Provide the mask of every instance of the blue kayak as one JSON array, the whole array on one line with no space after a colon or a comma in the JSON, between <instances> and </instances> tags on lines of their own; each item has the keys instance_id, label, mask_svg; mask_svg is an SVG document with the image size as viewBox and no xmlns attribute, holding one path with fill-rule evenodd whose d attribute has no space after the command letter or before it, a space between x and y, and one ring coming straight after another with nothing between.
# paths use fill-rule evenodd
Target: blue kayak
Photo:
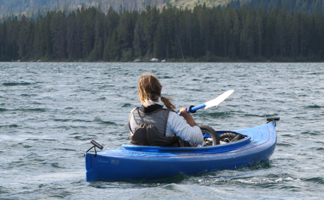
<instances>
[{"instance_id":1,"label":"blue kayak","mask_svg":"<svg viewBox=\"0 0 324 200\"><path fill-rule=\"evenodd\" d=\"M260 126L240 130L230 131L217 131L218 136L229 134L240 135L242 139L232 142L222 142L218 145L195 147L160 147L150 146L124 145L120 148L93 153L86 153L85 157L86 177L86 181L92 181L101 180L105 181L128 180L136 180L138 179L147 180L168 178L180 174L190 175L217 170L232 169L257 165L268 160L273 153L276 145L277 139L275 128L275 122L274 120Z\"/></svg>"}]
</instances>

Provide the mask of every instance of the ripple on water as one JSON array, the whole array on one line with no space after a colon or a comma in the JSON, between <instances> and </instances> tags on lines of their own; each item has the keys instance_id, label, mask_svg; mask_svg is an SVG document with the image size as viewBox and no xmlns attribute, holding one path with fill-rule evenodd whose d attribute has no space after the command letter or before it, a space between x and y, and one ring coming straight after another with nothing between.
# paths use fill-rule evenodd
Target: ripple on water
<instances>
[{"instance_id":1,"label":"ripple on water","mask_svg":"<svg viewBox=\"0 0 324 200\"><path fill-rule=\"evenodd\" d=\"M58 142L58 140L56 139L42 138L29 138L25 140L30 141L38 141L53 142Z\"/></svg>"},{"instance_id":2,"label":"ripple on water","mask_svg":"<svg viewBox=\"0 0 324 200\"><path fill-rule=\"evenodd\" d=\"M66 167L61 167L59 163L57 162L53 162L55 163L51 163L51 167L56 168L61 168L61 169Z\"/></svg>"},{"instance_id":3,"label":"ripple on water","mask_svg":"<svg viewBox=\"0 0 324 200\"><path fill-rule=\"evenodd\" d=\"M73 119L72 122L82 122L91 123L92 121L91 120L77 119Z\"/></svg>"},{"instance_id":4,"label":"ripple on water","mask_svg":"<svg viewBox=\"0 0 324 200\"><path fill-rule=\"evenodd\" d=\"M110 121L105 121L100 118L101 117L96 117L94 120L94 122L99 122L100 124L113 125L119 125L117 123Z\"/></svg>"},{"instance_id":5,"label":"ripple on water","mask_svg":"<svg viewBox=\"0 0 324 200\"><path fill-rule=\"evenodd\" d=\"M2 186L0 186L0 197L2 193L3 194L9 193L9 190L6 188Z\"/></svg>"},{"instance_id":6,"label":"ripple on water","mask_svg":"<svg viewBox=\"0 0 324 200\"><path fill-rule=\"evenodd\" d=\"M306 109L320 109L324 107L324 106L316 105L311 105L309 106L305 106Z\"/></svg>"},{"instance_id":7,"label":"ripple on water","mask_svg":"<svg viewBox=\"0 0 324 200\"><path fill-rule=\"evenodd\" d=\"M324 181L323 178L319 177L312 177L314 178L310 178L304 179L304 181L309 182L311 182L317 184L324 185Z\"/></svg>"},{"instance_id":8,"label":"ripple on water","mask_svg":"<svg viewBox=\"0 0 324 200\"><path fill-rule=\"evenodd\" d=\"M53 150L66 151L76 151L76 149L72 149L62 148L54 148Z\"/></svg>"},{"instance_id":9,"label":"ripple on water","mask_svg":"<svg viewBox=\"0 0 324 200\"><path fill-rule=\"evenodd\" d=\"M22 94L19 96L26 97L30 97L39 96L36 94Z\"/></svg>"},{"instance_id":10,"label":"ripple on water","mask_svg":"<svg viewBox=\"0 0 324 200\"><path fill-rule=\"evenodd\" d=\"M60 122L68 122L72 120L70 119L53 119L53 121Z\"/></svg>"},{"instance_id":11,"label":"ripple on water","mask_svg":"<svg viewBox=\"0 0 324 200\"><path fill-rule=\"evenodd\" d=\"M30 112L46 112L46 109L44 108L30 108L28 109L15 109L15 111Z\"/></svg>"},{"instance_id":12,"label":"ripple on water","mask_svg":"<svg viewBox=\"0 0 324 200\"><path fill-rule=\"evenodd\" d=\"M124 103L122 107L130 107L132 105L129 103L125 103L125 105Z\"/></svg>"},{"instance_id":13,"label":"ripple on water","mask_svg":"<svg viewBox=\"0 0 324 200\"><path fill-rule=\"evenodd\" d=\"M95 100L99 101L103 101L106 100L106 97L101 97Z\"/></svg>"},{"instance_id":14,"label":"ripple on water","mask_svg":"<svg viewBox=\"0 0 324 200\"><path fill-rule=\"evenodd\" d=\"M30 108L24 109L26 108L16 109L12 109L0 108L0 112L46 112L46 109L44 108Z\"/></svg>"},{"instance_id":15,"label":"ripple on water","mask_svg":"<svg viewBox=\"0 0 324 200\"><path fill-rule=\"evenodd\" d=\"M3 86L27 86L32 84L33 83L25 82L8 82L6 83L2 83Z\"/></svg>"},{"instance_id":16,"label":"ripple on water","mask_svg":"<svg viewBox=\"0 0 324 200\"><path fill-rule=\"evenodd\" d=\"M283 142L279 143L278 141L277 146L280 147L288 147L292 146L292 144L285 142Z\"/></svg>"},{"instance_id":17,"label":"ripple on water","mask_svg":"<svg viewBox=\"0 0 324 200\"><path fill-rule=\"evenodd\" d=\"M323 134L317 131L303 131L305 132L301 132L301 134L306 135L310 135L317 136L315 135L319 135Z\"/></svg>"},{"instance_id":18,"label":"ripple on water","mask_svg":"<svg viewBox=\"0 0 324 200\"><path fill-rule=\"evenodd\" d=\"M96 138L97 135L87 135L86 137L78 135L73 137L75 140L84 141L90 141L95 138Z\"/></svg>"},{"instance_id":19,"label":"ripple on water","mask_svg":"<svg viewBox=\"0 0 324 200\"><path fill-rule=\"evenodd\" d=\"M220 118L229 117L233 114L230 112L215 112L211 113L204 113L205 116L213 118Z\"/></svg>"},{"instance_id":20,"label":"ripple on water","mask_svg":"<svg viewBox=\"0 0 324 200\"><path fill-rule=\"evenodd\" d=\"M67 107L63 109L70 110L75 109L72 107Z\"/></svg>"},{"instance_id":21,"label":"ripple on water","mask_svg":"<svg viewBox=\"0 0 324 200\"><path fill-rule=\"evenodd\" d=\"M324 151L324 148L322 147L313 147L310 149L317 151Z\"/></svg>"},{"instance_id":22,"label":"ripple on water","mask_svg":"<svg viewBox=\"0 0 324 200\"><path fill-rule=\"evenodd\" d=\"M7 128L17 128L20 126L16 124L10 124L8 125L0 125L0 127Z\"/></svg>"}]
</instances>

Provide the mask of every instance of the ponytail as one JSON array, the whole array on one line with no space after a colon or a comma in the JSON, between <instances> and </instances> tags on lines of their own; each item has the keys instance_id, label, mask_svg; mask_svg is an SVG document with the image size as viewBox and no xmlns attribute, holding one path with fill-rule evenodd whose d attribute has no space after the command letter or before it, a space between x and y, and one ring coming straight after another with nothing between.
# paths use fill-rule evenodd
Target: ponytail
<instances>
[{"instance_id":1,"label":"ponytail","mask_svg":"<svg viewBox=\"0 0 324 200\"><path fill-rule=\"evenodd\" d=\"M150 74L144 74L139 78L138 83L138 92L139 98L141 102L145 107L149 106L148 100L156 101L160 98L164 105L170 110L174 110L176 107L171 103L171 99L161 96L162 85L161 85L159 81L154 75Z\"/></svg>"},{"instance_id":2,"label":"ponytail","mask_svg":"<svg viewBox=\"0 0 324 200\"><path fill-rule=\"evenodd\" d=\"M167 98L163 96L159 97L161 98L161 100L166 107L170 110L174 110L176 107L171 103L171 99Z\"/></svg>"}]
</instances>

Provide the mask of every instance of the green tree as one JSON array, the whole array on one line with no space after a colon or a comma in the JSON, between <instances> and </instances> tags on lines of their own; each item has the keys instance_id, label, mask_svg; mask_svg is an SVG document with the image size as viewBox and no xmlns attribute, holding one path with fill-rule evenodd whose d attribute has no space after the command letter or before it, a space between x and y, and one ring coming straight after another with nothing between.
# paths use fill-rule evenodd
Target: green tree
<instances>
[{"instance_id":1,"label":"green tree","mask_svg":"<svg viewBox=\"0 0 324 200\"><path fill-rule=\"evenodd\" d=\"M144 52L144 44L143 39L144 35L143 30L143 22L142 15L139 15L138 20L136 22L134 32L134 39L133 43L134 55L136 58L141 57L143 57L145 55Z\"/></svg>"},{"instance_id":2,"label":"green tree","mask_svg":"<svg viewBox=\"0 0 324 200\"><path fill-rule=\"evenodd\" d=\"M77 27L76 14L73 10L73 12L69 14L66 18L66 49L67 57L70 61L71 60L79 58L77 56L75 45L76 47L76 42L74 37L77 35L77 31L76 33Z\"/></svg>"},{"instance_id":3,"label":"green tree","mask_svg":"<svg viewBox=\"0 0 324 200\"><path fill-rule=\"evenodd\" d=\"M120 50L118 42L118 36L116 30L110 35L110 36L107 41L107 45L106 43L104 51L104 56L103 56L105 61L119 61L121 57L120 54Z\"/></svg>"},{"instance_id":4,"label":"green tree","mask_svg":"<svg viewBox=\"0 0 324 200\"><path fill-rule=\"evenodd\" d=\"M51 20L51 32L53 44L53 51L54 55L53 55L55 59L65 59L66 57L66 31L65 18L65 14L61 11L55 14L54 14Z\"/></svg>"},{"instance_id":5,"label":"green tree","mask_svg":"<svg viewBox=\"0 0 324 200\"><path fill-rule=\"evenodd\" d=\"M93 21L95 18L97 10L96 9L92 7L93 8L85 9L86 8L81 9L81 18L83 26L82 27L82 37L81 41L82 45L82 57L86 60L89 56L94 46L95 34L95 23L93 23Z\"/></svg>"},{"instance_id":6,"label":"green tree","mask_svg":"<svg viewBox=\"0 0 324 200\"><path fill-rule=\"evenodd\" d=\"M94 39L94 46L90 54L89 59L89 60L93 61L102 59L103 57L104 46L103 42L104 30L104 21L105 17L103 13L100 10L96 12L95 20Z\"/></svg>"}]
</instances>

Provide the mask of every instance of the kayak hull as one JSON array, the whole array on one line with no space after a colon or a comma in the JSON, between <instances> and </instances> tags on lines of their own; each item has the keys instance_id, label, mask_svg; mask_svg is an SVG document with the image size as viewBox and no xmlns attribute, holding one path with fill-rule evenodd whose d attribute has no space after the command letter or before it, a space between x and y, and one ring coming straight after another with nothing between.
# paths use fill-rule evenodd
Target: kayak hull
<instances>
[{"instance_id":1,"label":"kayak hull","mask_svg":"<svg viewBox=\"0 0 324 200\"><path fill-rule=\"evenodd\" d=\"M86 181L102 180L106 181L127 180L131 180L142 179L147 180L168 178L180 174L190 175L217 170L232 169L257 165L268 160L273 153L275 148L277 139L274 121L260 126L246 129L234 131L245 135L245 138L236 142L208 147L155 147L128 145L124 145L120 148L116 149L99 152L96 157L94 153L87 153L85 157L86 173Z\"/></svg>"}]
</instances>

